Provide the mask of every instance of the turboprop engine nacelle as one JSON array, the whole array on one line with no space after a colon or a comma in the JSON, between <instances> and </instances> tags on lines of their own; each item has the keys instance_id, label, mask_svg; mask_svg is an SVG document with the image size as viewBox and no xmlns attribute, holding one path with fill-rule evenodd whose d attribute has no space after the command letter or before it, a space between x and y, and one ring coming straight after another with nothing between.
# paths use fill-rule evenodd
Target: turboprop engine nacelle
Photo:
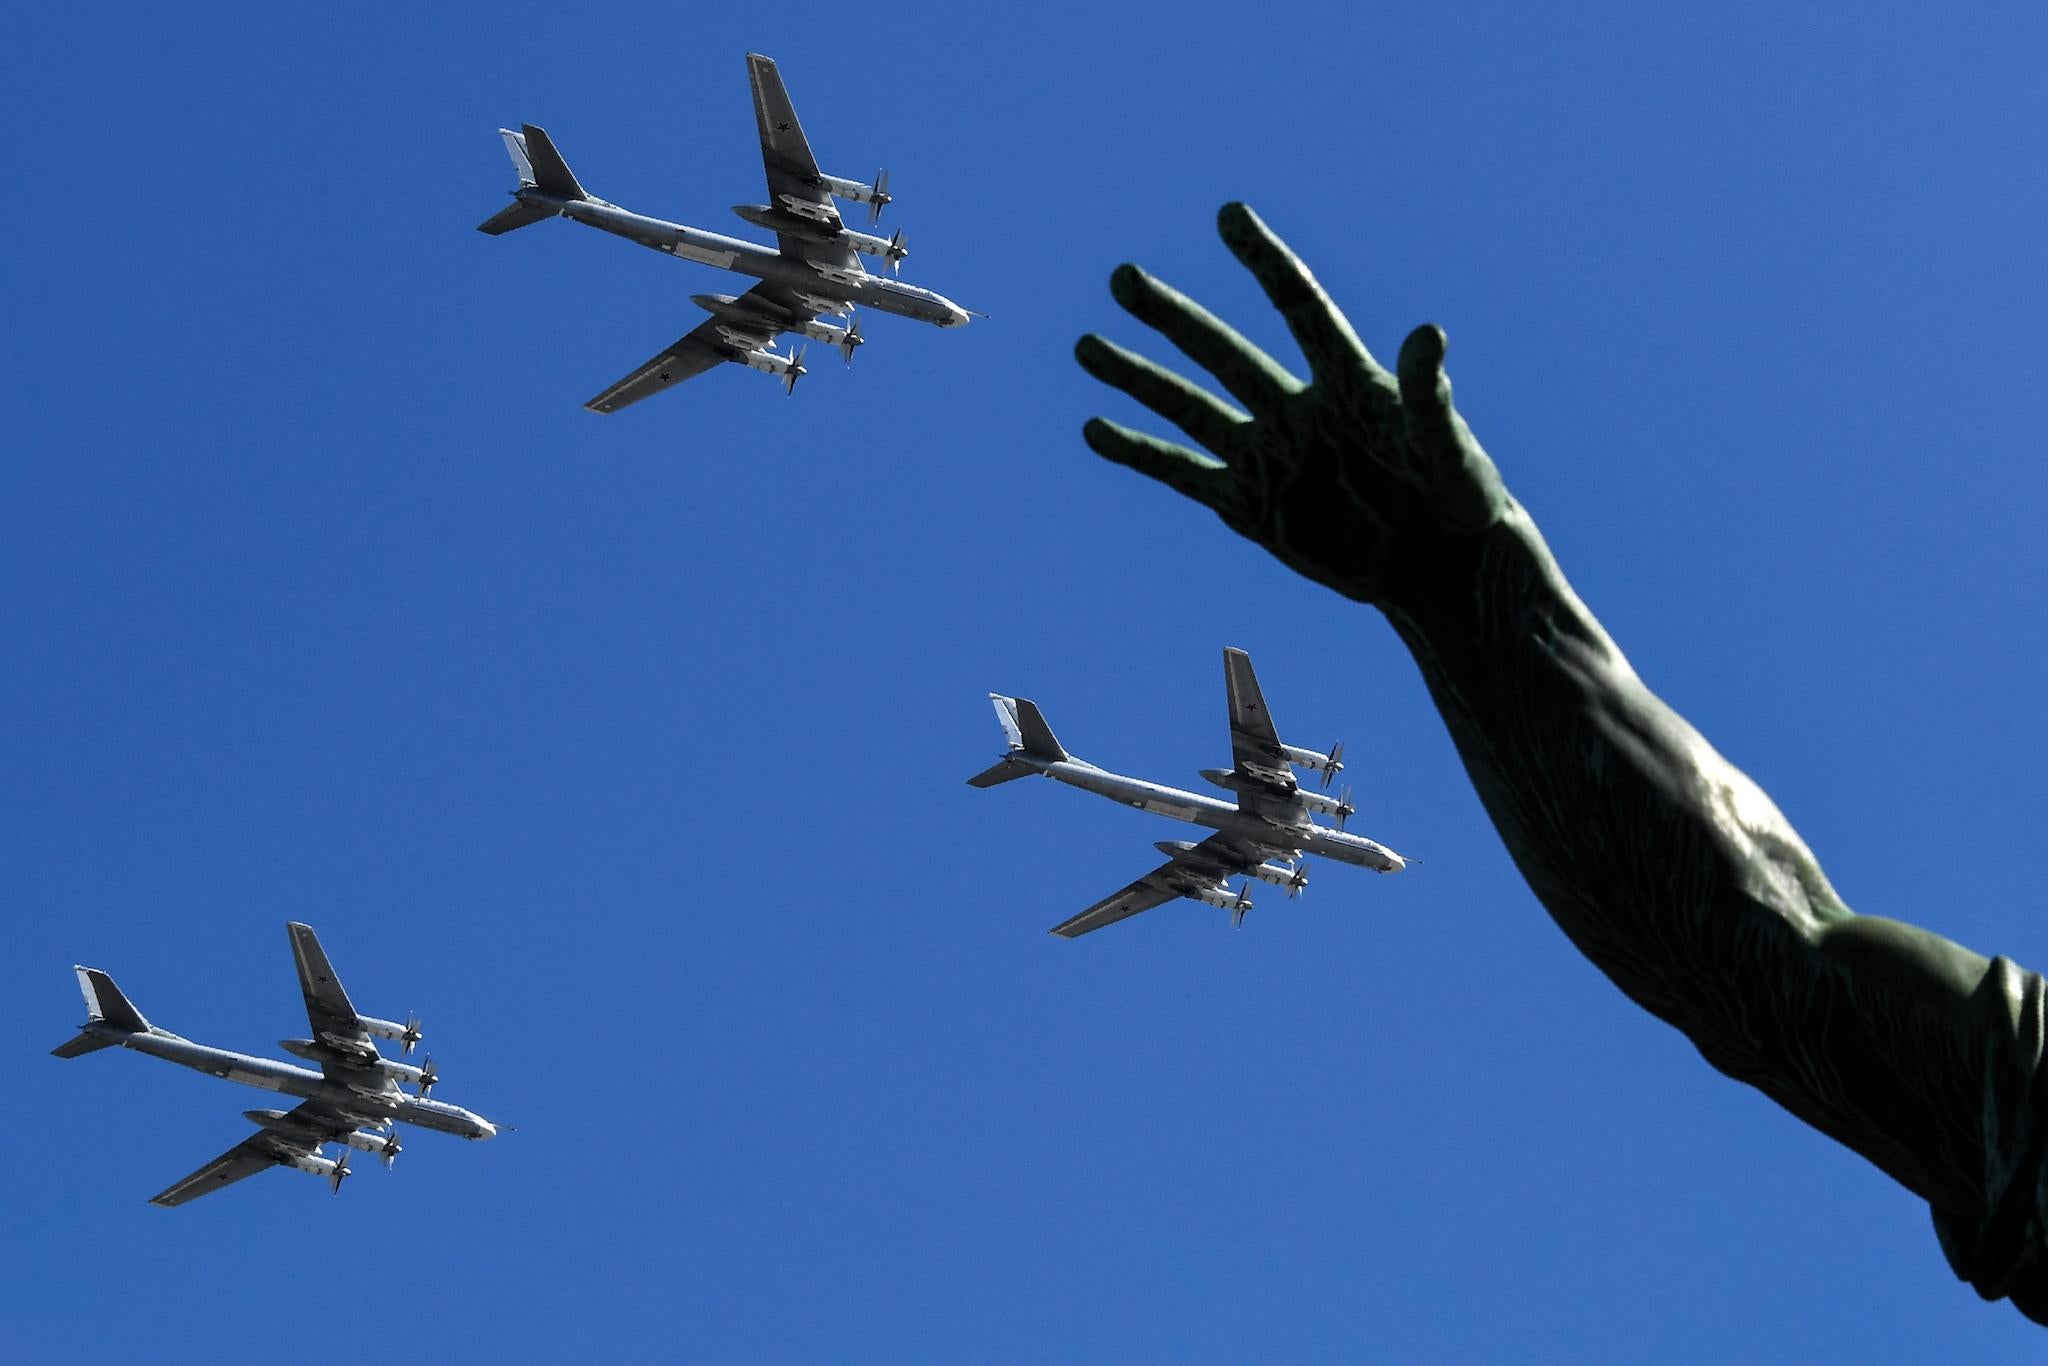
<instances>
[{"instance_id":1,"label":"turboprop engine nacelle","mask_svg":"<svg viewBox=\"0 0 2048 1366\"><path fill-rule=\"evenodd\" d=\"M355 1150L373 1154L383 1159L387 1164L399 1154L403 1147L395 1136L360 1130L356 1130L343 1135L337 1140Z\"/></svg>"},{"instance_id":2,"label":"turboprop engine nacelle","mask_svg":"<svg viewBox=\"0 0 2048 1366\"><path fill-rule=\"evenodd\" d=\"M795 330L807 337L837 346L842 345L849 333L849 328L814 320L804 323Z\"/></svg>"},{"instance_id":3,"label":"turboprop engine nacelle","mask_svg":"<svg viewBox=\"0 0 2048 1366\"><path fill-rule=\"evenodd\" d=\"M279 1158L285 1165L326 1179L337 1194L344 1179L350 1174L345 1155L339 1159L329 1159L315 1155L292 1155Z\"/></svg>"},{"instance_id":4,"label":"turboprop engine nacelle","mask_svg":"<svg viewBox=\"0 0 2048 1366\"><path fill-rule=\"evenodd\" d=\"M358 1015L357 1022L364 1031L374 1036L401 1042L404 1052L409 1052L423 1037L418 1019L410 1016L405 1023Z\"/></svg>"},{"instance_id":5,"label":"turboprop engine nacelle","mask_svg":"<svg viewBox=\"0 0 2048 1366\"><path fill-rule=\"evenodd\" d=\"M1285 888L1290 896L1298 895L1308 884L1307 869L1275 862L1264 862L1249 870L1251 876L1268 883Z\"/></svg>"},{"instance_id":6,"label":"turboprop engine nacelle","mask_svg":"<svg viewBox=\"0 0 2048 1366\"><path fill-rule=\"evenodd\" d=\"M1213 905L1227 911L1249 911L1251 907L1251 888L1244 891L1232 891L1228 883L1218 883L1212 887L1199 887L1187 894L1204 905Z\"/></svg>"},{"instance_id":7,"label":"turboprop engine nacelle","mask_svg":"<svg viewBox=\"0 0 2048 1366\"><path fill-rule=\"evenodd\" d=\"M771 350L748 351L741 361L749 367L763 372L780 376L788 374L792 369L797 369L797 364L793 357L786 357Z\"/></svg>"},{"instance_id":8,"label":"turboprop engine nacelle","mask_svg":"<svg viewBox=\"0 0 2048 1366\"><path fill-rule=\"evenodd\" d=\"M426 1073L424 1068L388 1059L380 1059L377 1070L394 1081L418 1085Z\"/></svg>"},{"instance_id":9,"label":"turboprop engine nacelle","mask_svg":"<svg viewBox=\"0 0 2048 1366\"><path fill-rule=\"evenodd\" d=\"M1289 762L1316 772L1332 775L1343 770L1341 755L1343 747L1340 743L1327 753L1282 744L1280 748L1284 756Z\"/></svg>"},{"instance_id":10,"label":"turboprop engine nacelle","mask_svg":"<svg viewBox=\"0 0 2048 1366\"><path fill-rule=\"evenodd\" d=\"M1353 814L1353 808L1342 797L1333 797L1320 793L1300 791L1296 793L1296 801L1306 809L1335 816L1348 816Z\"/></svg>"},{"instance_id":11,"label":"turboprop engine nacelle","mask_svg":"<svg viewBox=\"0 0 2048 1366\"><path fill-rule=\"evenodd\" d=\"M886 169L881 169L871 184L820 173L818 177L818 185L833 197L869 204L869 224L877 222L884 207L894 201L888 191L889 176Z\"/></svg>"}]
</instances>

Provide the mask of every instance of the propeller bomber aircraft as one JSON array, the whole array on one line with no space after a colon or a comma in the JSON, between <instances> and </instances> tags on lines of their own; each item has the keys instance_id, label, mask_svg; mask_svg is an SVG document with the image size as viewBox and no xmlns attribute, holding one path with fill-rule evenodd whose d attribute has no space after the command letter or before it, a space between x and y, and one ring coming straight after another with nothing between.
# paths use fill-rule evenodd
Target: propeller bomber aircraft
<instances>
[{"instance_id":1,"label":"propeller bomber aircraft","mask_svg":"<svg viewBox=\"0 0 2048 1366\"><path fill-rule=\"evenodd\" d=\"M832 345L849 364L864 339L852 314L857 303L951 329L968 323L971 312L928 290L867 272L860 257L885 259L893 276L908 252L901 227L888 238L847 228L834 205L835 198L867 204L871 227L891 200L886 169L867 183L825 174L818 168L774 61L751 53L747 59L771 203L734 206L741 220L777 233L775 248L641 215L587 194L543 129L527 123L521 132L499 130L520 179L512 204L480 225L479 231L496 236L559 215L674 256L757 277L761 281L741 295L698 294L691 297L712 316L668 348L584 405L608 414L728 362L780 377L788 393L806 372L801 349L784 354L773 349L781 333L794 334Z\"/></svg>"},{"instance_id":2,"label":"propeller bomber aircraft","mask_svg":"<svg viewBox=\"0 0 2048 1366\"><path fill-rule=\"evenodd\" d=\"M1343 767L1341 742L1325 753L1281 743L1246 652L1226 647L1224 656L1234 768L1201 770L1202 778L1235 794L1235 803L1109 772L1072 756L1058 743L1033 701L990 694L1009 743L1008 752L993 766L967 781L975 787L988 787L1029 775L1043 775L1140 809L1211 827L1218 832L1200 842L1162 841L1156 847L1170 856L1167 864L1052 929L1051 933L1070 939L1181 897L1232 911L1232 925L1240 925L1251 906L1249 887L1252 878L1280 886L1296 897L1308 885L1303 856L1309 852L1386 873L1408 866L1401 856L1370 839L1344 831L1344 824L1354 813L1348 788L1335 797L1303 788L1291 770L1296 766L1320 773L1323 790ZM1335 829L1314 822L1313 812L1334 816ZM1234 893L1227 879L1242 874L1248 880Z\"/></svg>"},{"instance_id":3,"label":"propeller bomber aircraft","mask_svg":"<svg viewBox=\"0 0 2048 1366\"><path fill-rule=\"evenodd\" d=\"M428 1097L439 1076L430 1057L417 1066L380 1056L375 1037L398 1041L407 1055L422 1036L416 1017L402 1023L357 1014L310 926L290 922L288 928L313 1037L280 1042L287 1051L320 1067L317 1071L198 1044L148 1023L104 971L82 966L75 968L90 1016L76 1037L52 1051L58 1058L73 1058L108 1047L126 1047L219 1077L302 1098L294 1110L256 1109L244 1112L260 1131L153 1197L154 1205L178 1206L273 1166L286 1166L327 1179L337 1193L349 1173L348 1150L374 1153L389 1167L401 1150L395 1120L476 1140L495 1137L498 1128L472 1111ZM329 1141L343 1145L339 1157L327 1159L321 1150Z\"/></svg>"}]
</instances>

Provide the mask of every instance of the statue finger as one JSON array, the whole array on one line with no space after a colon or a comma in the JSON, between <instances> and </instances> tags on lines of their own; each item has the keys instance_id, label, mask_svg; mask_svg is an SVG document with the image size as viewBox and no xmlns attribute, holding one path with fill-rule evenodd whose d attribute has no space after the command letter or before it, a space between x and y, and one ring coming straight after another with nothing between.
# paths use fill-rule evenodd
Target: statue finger
<instances>
[{"instance_id":1,"label":"statue finger","mask_svg":"<svg viewBox=\"0 0 2048 1366\"><path fill-rule=\"evenodd\" d=\"M1125 310L1159 332L1210 375L1255 417L1272 414L1303 387L1300 382L1261 350L1193 300L1128 262L1111 273L1111 294Z\"/></svg>"},{"instance_id":2,"label":"statue finger","mask_svg":"<svg viewBox=\"0 0 2048 1366\"><path fill-rule=\"evenodd\" d=\"M1207 507L1216 508L1230 493L1231 475L1222 462L1098 417L1087 421L1082 432L1088 446L1102 457L1144 473Z\"/></svg>"},{"instance_id":3,"label":"statue finger","mask_svg":"<svg viewBox=\"0 0 2048 1366\"><path fill-rule=\"evenodd\" d=\"M1409 438L1408 444L1421 467L1409 471L1410 477L1431 491L1439 516L1457 530L1471 530L1489 524L1498 513L1506 495L1495 469L1454 407L1452 388L1443 366L1448 341L1442 329L1430 323L1415 329L1403 343L1397 364L1403 419Z\"/></svg>"},{"instance_id":4,"label":"statue finger","mask_svg":"<svg viewBox=\"0 0 2048 1366\"><path fill-rule=\"evenodd\" d=\"M1442 329L1431 323L1417 328L1405 339L1398 356L1397 371L1404 421L1412 440L1433 453L1448 453L1456 444L1455 415L1450 384L1443 368L1448 339Z\"/></svg>"},{"instance_id":5,"label":"statue finger","mask_svg":"<svg viewBox=\"0 0 2048 1366\"><path fill-rule=\"evenodd\" d=\"M1361 375L1385 385L1389 379L1307 267L1245 204L1233 202L1219 212L1219 232L1225 243L1254 276L1283 317L1309 363L1312 375L1318 382L1338 382Z\"/></svg>"},{"instance_id":6,"label":"statue finger","mask_svg":"<svg viewBox=\"0 0 2048 1366\"><path fill-rule=\"evenodd\" d=\"M1082 337L1075 348L1076 359L1091 376L1127 394L1179 428L1198 443L1220 453L1226 453L1230 442L1251 419L1187 380L1103 338L1092 334Z\"/></svg>"}]
</instances>

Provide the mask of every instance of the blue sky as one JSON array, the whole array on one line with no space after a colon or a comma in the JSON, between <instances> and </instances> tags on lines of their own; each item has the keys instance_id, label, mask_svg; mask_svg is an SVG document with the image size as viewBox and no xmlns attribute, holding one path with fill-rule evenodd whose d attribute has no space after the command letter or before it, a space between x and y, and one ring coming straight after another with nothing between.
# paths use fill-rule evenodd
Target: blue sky
<instances>
[{"instance_id":1,"label":"blue sky","mask_svg":"<svg viewBox=\"0 0 2048 1366\"><path fill-rule=\"evenodd\" d=\"M0 982L12 1123L0 1357L361 1353L701 1360L2037 1360L2042 1331L1952 1280L1915 1199L1702 1061L1577 957L1514 874L1392 632L1080 444L1086 416L1136 417L1070 360L1084 329L1164 352L1108 300L1108 270L1136 258L1291 359L1283 331L1213 235L1214 209L1243 197L1296 245L1382 355L1420 320L1446 325L1463 410L1637 669L1777 798L1850 902L2048 968L2037 859L2048 779L2043 220L2044 20L2022 6L1878 8L1851 27L1826 8L1469 3L1412 8L1151 6L622 8L40 7L7 19L9 458L0 463L7 947ZM578 405L695 323L687 297L730 279L563 223L493 240L472 231L511 187L497 126L544 124L592 192L646 212L747 235L726 207L762 194L741 53L777 56L822 163L845 176L891 167L914 280L993 317L950 334L878 315L850 374L820 348L794 398L735 368L608 419ZM1243 928L1187 903L1071 944L1044 929L1145 870L1176 826L1045 784L964 787L1001 747L986 691L1036 697L1068 748L1100 763L1181 782L1227 756L1218 654L1248 648L1289 739L1349 742L1362 830L1422 862L1398 879L1327 866L1299 903L1268 893ZM281 923L314 923L361 1009L424 1015L446 1096L518 1128L487 1146L420 1134L392 1174L369 1165L342 1197L283 1172L169 1214L146 1197L238 1139L257 1094L127 1055L50 1059L80 1014L70 964L104 966L158 1024L256 1052L304 1029Z\"/></svg>"}]
</instances>

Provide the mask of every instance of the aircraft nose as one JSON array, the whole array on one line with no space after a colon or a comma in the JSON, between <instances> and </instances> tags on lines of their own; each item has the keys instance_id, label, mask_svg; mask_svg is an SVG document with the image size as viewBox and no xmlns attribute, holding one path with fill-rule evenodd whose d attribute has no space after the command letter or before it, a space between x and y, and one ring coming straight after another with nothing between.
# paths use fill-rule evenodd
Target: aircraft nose
<instances>
[{"instance_id":1,"label":"aircraft nose","mask_svg":"<svg viewBox=\"0 0 2048 1366\"><path fill-rule=\"evenodd\" d=\"M970 320L970 313L954 305L951 309L949 318L945 326L950 327L957 327L966 325Z\"/></svg>"},{"instance_id":2,"label":"aircraft nose","mask_svg":"<svg viewBox=\"0 0 2048 1366\"><path fill-rule=\"evenodd\" d=\"M496 1137L498 1133L498 1127L488 1121L478 1120L478 1132L472 1136L477 1139L490 1139Z\"/></svg>"}]
</instances>

